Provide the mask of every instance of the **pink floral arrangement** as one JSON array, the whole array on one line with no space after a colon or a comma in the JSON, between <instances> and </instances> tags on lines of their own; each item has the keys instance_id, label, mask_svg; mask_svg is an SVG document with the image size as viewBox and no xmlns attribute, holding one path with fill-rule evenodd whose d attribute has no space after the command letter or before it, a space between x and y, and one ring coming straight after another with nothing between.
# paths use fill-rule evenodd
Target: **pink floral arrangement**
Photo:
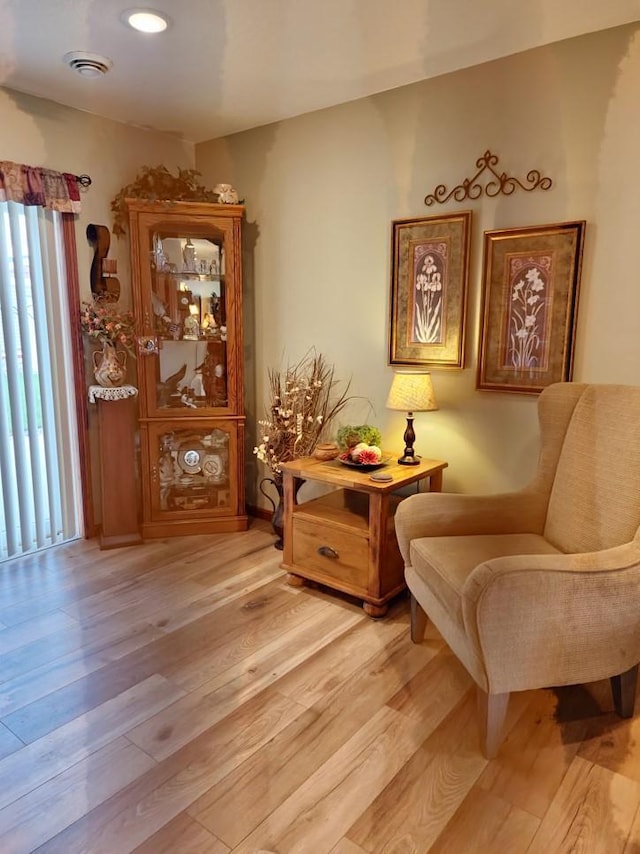
<instances>
[{"instance_id":1,"label":"pink floral arrangement","mask_svg":"<svg viewBox=\"0 0 640 854\"><path fill-rule=\"evenodd\" d=\"M365 466L376 465L382 461L382 453L379 447L375 445L371 445L361 442L350 448L346 451L339 455L339 459L345 462L350 462Z\"/></svg>"},{"instance_id":2,"label":"pink floral arrangement","mask_svg":"<svg viewBox=\"0 0 640 854\"><path fill-rule=\"evenodd\" d=\"M358 457L358 462L363 465L373 465L380 462L381 456L378 448L368 448L360 450Z\"/></svg>"},{"instance_id":3,"label":"pink floral arrangement","mask_svg":"<svg viewBox=\"0 0 640 854\"><path fill-rule=\"evenodd\" d=\"M135 357L135 318L131 311L120 311L114 306L96 306L86 302L82 302L80 319L83 333L88 337L101 343L108 341L115 346L120 345Z\"/></svg>"}]
</instances>

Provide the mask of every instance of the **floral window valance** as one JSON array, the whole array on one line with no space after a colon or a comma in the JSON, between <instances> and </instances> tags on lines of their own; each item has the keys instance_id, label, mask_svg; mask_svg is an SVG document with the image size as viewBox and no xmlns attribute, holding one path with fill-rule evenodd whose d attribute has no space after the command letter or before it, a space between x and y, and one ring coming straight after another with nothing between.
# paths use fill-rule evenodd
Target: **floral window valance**
<instances>
[{"instance_id":1,"label":"floral window valance","mask_svg":"<svg viewBox=\"0 0 640 854\"><path fill-rule=\"evenodd\" d=\"M8 161L0 161L0 201L13 201L28 206L39 206L65 213L79 213L81 209L79 183L77 175L57 172L46 168L29 166Z\"/></svg>"}]
</instances>

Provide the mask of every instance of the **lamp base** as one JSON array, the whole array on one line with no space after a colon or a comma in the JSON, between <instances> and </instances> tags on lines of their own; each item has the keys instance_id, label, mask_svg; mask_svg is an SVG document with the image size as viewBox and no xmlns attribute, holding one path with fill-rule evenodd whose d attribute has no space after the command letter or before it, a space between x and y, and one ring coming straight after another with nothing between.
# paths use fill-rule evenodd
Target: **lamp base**
<instances>
[{"instance_id":1,"label":"lamp base","mask_svg":"<svg viewBox=\"0 0 640 854\"><path fill-rule=\"evenodd\" d=\"M401 465L418 465L420 462L420 458L415 456L410 456L404 455L396 461Z\"/></svg>"},{"instance_id":2,"label":"lamp base","mask_svg":"<svg viewBox=\"0 0 640 854\"><path fill-rule=\"evenodd\" d=\"M406 429L404 435L405 448L402 456L397 460L398 464L405 465L418 465L420 461L420 457L416 457L414 450L415 434L413 427L413 413L408 411Z\"/></svg>"}]
</instances>

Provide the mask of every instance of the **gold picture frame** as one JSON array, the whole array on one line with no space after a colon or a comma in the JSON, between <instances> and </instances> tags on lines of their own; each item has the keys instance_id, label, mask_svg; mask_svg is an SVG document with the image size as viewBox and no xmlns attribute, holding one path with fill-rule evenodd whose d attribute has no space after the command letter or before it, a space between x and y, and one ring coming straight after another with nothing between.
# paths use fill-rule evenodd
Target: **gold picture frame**
<instances>
[{"instance_id":1,"label":"gold picture frame","mask_svg":"<svg viewBox=\"0 0 640 854\"><path fill-rule=\"evenodd\" d=\"M576 321L586 221L573 221L554 224L486 231L484 235L482 324L479 346L477 389L534 394L555 382L572 380Z\"/></svg>"},{"instance_id":2,"label":"gold picture frame","mask_svg":"<svg viewBox=\"0 0 640 854\"><path fill-rule=\"evenodd\" d=\"M465 324L471 226L471 211L464 211L446 215L392 221L392 271L390 313L389 364L443 368L460 368L464 367L465 343Z\"/></svg>"}]
</instances>

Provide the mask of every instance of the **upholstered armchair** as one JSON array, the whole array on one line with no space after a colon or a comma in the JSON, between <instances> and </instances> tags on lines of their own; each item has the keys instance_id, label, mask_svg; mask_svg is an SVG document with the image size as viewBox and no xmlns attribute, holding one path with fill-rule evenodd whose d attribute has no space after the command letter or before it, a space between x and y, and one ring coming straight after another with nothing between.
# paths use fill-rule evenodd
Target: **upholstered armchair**
<instances>
[{"instance_id":1,"label":"upholstered armchair","mask_svg":"<svg viewBox=\"0 0 640 854\"><path fill-rule=\"evenodd\" d=\"M529 486L513 493L479 496L423 492L401 501L396 514L396 529L411 597L411 638L416 643L422 642L428 616L477 684L482 749L489 758L498 751L510 692L611 679L615 709L622 717L632 717L640 650L640 387L559 383L546 388L539 397L540 453L537 473Z\"/></svg>"}]
</instances>

